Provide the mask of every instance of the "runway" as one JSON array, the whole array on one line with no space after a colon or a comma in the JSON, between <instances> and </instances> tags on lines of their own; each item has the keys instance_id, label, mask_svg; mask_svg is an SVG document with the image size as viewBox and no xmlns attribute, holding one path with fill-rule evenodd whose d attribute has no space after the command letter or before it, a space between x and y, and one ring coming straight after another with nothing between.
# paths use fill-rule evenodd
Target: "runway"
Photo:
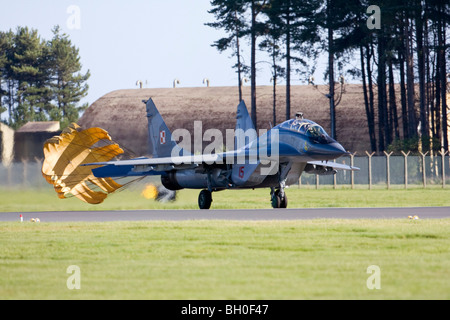
<instances>
[{"instance_id":1,"label":"runway","mask_svg":"<svg viewBox=\"0 0 450 320\"><path fill-rule=\"evenodd\" d=\"M330 218L335 219L396 219L394 218L406 219L410 216L416 215L421 219L435 219L450 218L450 207L413 207L409 208L328 208L306 209L265 209L243 210L146 210L112 211L71 211L49 212L0 212L0 221L20 221L20 214L23 214L23 221L28 221L32 218L39 218L41 222L96 222L119 221L172 221L195 220L248 220L252 221L275 220L297 220Z\"/></svg>"}]
</instances>

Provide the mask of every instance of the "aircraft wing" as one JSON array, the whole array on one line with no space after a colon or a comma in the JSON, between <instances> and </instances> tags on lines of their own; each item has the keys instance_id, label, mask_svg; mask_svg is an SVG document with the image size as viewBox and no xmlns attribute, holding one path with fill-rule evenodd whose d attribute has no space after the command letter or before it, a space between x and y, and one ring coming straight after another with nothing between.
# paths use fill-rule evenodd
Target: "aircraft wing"
<instances>
[{"instance_id":1,"label":"aircraft wing","mask_svg":"<svg viewBox=\"0 0 450 320\"><path fill-rule=\"evenodd\" d=\"M328 168L343 170L352 171L358 171L361 169L360 168L337 163L330 161L310 161L307 163L312 165L319 166L320 166Z\"/></svg>"},{"instance_id":2,"label":"aircraft wing","mask_svg":"<svg viewBox=\"0 0 450 320\"><path fill-rule=\"evenodd\" d=\"M212 154L208 155L194 155L173 157L151 158L145 158L145 157L128 160L88 163L81 166L96 166L92 171L95 177L114 177L129 176L152 175L160 175L168 171L179 169L196 168L199 164L206 163L211 164L215 162L219 162L223 158L218 154Z\"/></svg>"},{"instance_id":3,"label":"aircraft wing","mask_svg":"<svg viewBox=\"0 0 450 320\"><path fill-rule=\"evenodd\" d=\"M244 156L244 154L249 155L248 150L246 154L245 150L240 152L233 151L216 154L193 155L172 157L150 158L145 157L128 160L123 160L103 162L99 162L84 164L81 166L96 166L92 171L96 177L114 177L140 175L160 175L167 171L184 169L197 167L202 164L226 163L226 158ZM326 171L338 170L359 171L359 168L333 162L329 161L309 161L308 164L326 169Z\"/></svg>"},{"instance_id":4,"label":"aircraft wing","mask_svg":"<svg viewBox=\"0 0 450 320\"><path fill-rule=\"evenodd\" d=\"M81 166L153 166L170 165L174 166L185 165L196 165L204 163L209 164L213 164L215 163L220 164L225 163L227 158L236 158L239 160L249 159L255 161L258 159L273 160L270 156L257 155L259 154L253 150L245 149L243 149L214 154L189 155L168 157L152 158L142 157L129 160L122 160L103 162L97 162L84 164Z\"/></svg>"},{"instance_id":5,"label":"aircraft wing","mask_svg":"<svg viewBox=\"0 0 450 320\"><path fill-rule=\"evenodd\" d=\"M118 166L147 166L170 165L193 164L200 164L204 162L211 164L218 161L223 160L222 154L207 154L205 155L193 155L172 157L152 158L139 158L128 160L123 160L103 162L98 162L85 164L82 166L97 166L101 165L105 166L109 165Z\"/></svg>"},{"instance_id":6,"label":"aircraft wing","mask_svg":"<svg viewBox=\"0 0 450 320\"><path fill-rule=\"evenodd\" d=\"M81 166L96 166L92 171L96 177L115 177L139 175L159 175L165 172L175 170L180 170L190 168L195 168L202 164L222 164L227 163L226 158L233 158L234 163L256 163L260 160L274 160L269 157L258 157L256 153L251 150L243 149L215 154L191 155L170 157L150 158L143 157L129 160L122 160L102 162L97 162L84 164Z\"/></svg>"}]
</instances>

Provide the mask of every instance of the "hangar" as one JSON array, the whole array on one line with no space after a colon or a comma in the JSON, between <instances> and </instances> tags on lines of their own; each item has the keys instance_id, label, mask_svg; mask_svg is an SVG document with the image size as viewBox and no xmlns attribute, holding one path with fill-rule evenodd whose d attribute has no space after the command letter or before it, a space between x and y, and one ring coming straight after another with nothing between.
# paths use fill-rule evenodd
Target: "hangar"
<instances>
[{"instance_id":1,"label":"hangar","mask_svg":"<svg viewBox=\"0 0 450 320\"><path fill-rule=\"evenodd\" d=\"M130 150L136 155L148 155L147 144L147 121L144 100L152 98L171 131L183 128L193 133L194 121L202 121L203 130L214 128L221 130L225 136L225 129L234 129L235 123L236 108L239 102L237 87L194 87L189 88L134 89L116 90L101 97L88 108L77 123L84 128L95 127L100 127L108 131L113 139ZM351 85L346 85L340 104L336 108L337 138L347 150L363 154L365 150L370 150L370 143L361 85ZM324 86L316 87L303 85L291 87L291 118L298 111L303 112L305 117L322 125L326 131L330 133L329 99L325 96L328 87ZM273 121L273 88L269 86L257 86L257 123L258 129L269 129ZM277 86L276 107L277 125L285 120L285 86ZM243 87L243 98L250 112L250 87ZM204 147L211 142L204 142Z\"/></svg>"}]
</instances>

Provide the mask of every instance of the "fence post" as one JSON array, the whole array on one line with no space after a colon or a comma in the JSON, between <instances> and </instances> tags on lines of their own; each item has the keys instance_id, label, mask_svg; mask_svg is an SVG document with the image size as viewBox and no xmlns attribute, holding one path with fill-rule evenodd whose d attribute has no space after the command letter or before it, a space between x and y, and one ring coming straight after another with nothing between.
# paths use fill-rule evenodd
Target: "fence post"
<instances>
[{"instance_id":1,"label":"fence post","mask_svg":"<svg viewBox=\"0 0 450 320\"><path fill-rule=\"evenodd\" d=\"M41 170L42 166L44 159L38 158L39 157L34 157L34 159L39 169L40 168ZM42 186L42 182L45 180L41 179L40 178L41 176L42 178L42 174L43 173L39 172L39 178L37 181L38 181L37 187L41 188Z\"/></svg>"},{"instance_id":2,"label":"fence post","mask_svg":"<svg viewBox=\"0 0 450 320\"><path fill-rule=\"evenodd\" d=\"M386 156L387 172L387 189L390 189L390 156L391 156L393 152L388 153L385 151L383 151Z\"/></svg>"},{"instance_id":3,"label":"fence post","mask_svg":"<svg viewBox=\"0 0 450 320\"><path fill-rule=\"evenodd\" d=\"M11 187L12 185L12 170L13 164L12 162L7 165L7 175L8 187Z\"/></svg>"},{"instance_id":4,"label":"fence post","mask_svg":"<svg viewBox=\"0 0 450 320\"><path fill-rule=\"evenodd\" d=\"M350 172L351 176L350 178L351 182L351 189L354 189L354 171L352 171ZM351 167L355 166L354 165L354 157L356 153L357 152L350 154Z\"/></svg>"},{"instance_id":5,"label":"fence post","mask_svg":"<svg viewBox=\"0 0 450 320\"><path fill-rule=\"evenodd\" d=\"M403 152L405 151L401 151L404 157L404 177L405 189L407 189L408 183L408 165L407 158L410 153L410 151L408 151L408 153Z\"/></svg>"},{"instance_id":6,"label":"fence post","mask_svg":"<svg viewBox=\"0 0 450 320\"><path fill-rule=\"evenodd\" d=\"M442 181L442 188L445 188L445 156L447 153L447 151L444 152L444 149L440 149L442 150L438 152L441 154L442 161L441 162Z\"/></svg>"},{"instance_id":7,"label":"fence post","mask_svg":"<svg viewBox=\"0 0 450 320\"><path fill-rule=\"evenodd\" d=\"M369 190L373 189L372 188L372 157L375 153L376 152L372 152L370 155L367 151L365 151L368 157L368 162L369 178Z\"/></svg>"},{"instance_id":8,"label":"fence post","mask_svg":"<svg viewBox=\"0 0 450 320\"><path fill-rule=\"evenodd\" d=\"M337 176L336 178L337 173L333 175L333 189L336 189L337 187ZM336 163L336 160L334 160L334 163Z\"/></svg>"},{"instance_id":9,"label":"fence post","mask_svg":"<svg viewBox=\"0 0 450 320\"><path fill-rule=\"evenodd\" d=\"M25 187L27 186L28 174L28 160L22 158L23 170L23 177L22 186Z\"/></svg>"},{"instance_id":10,"label":"fence post","mask_svg":"<svg viewBox=\"0 0 450 320\"><path fill-rule=\"evenodd\" d=\"M423 183L423 187L426 188L426 168L425 157L428 153L428 150L425 154L420 151L418 152L421 154L422 158L422 173Z\"/></svg>"}]
</instances>

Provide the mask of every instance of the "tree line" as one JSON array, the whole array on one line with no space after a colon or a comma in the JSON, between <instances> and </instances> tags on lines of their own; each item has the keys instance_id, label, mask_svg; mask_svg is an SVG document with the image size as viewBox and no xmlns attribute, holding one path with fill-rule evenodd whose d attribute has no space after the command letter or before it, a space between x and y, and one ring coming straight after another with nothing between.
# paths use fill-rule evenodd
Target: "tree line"
<instances>
[{"instance_id":1,"label":"tree line","mask_svg":"<svg viewBox=\"0 0 450 320\"><path fill-rule=\"evenodd\" d=\"M88 107L87 103L80 105L81 99L87 95L88 89L87 81L91 72L81 73L81 67L79 49L73 45L67 34L62 34L60 28L57 26L52 29L53 37L50 41L41 38L36 30L25 27L19 27L14 31L0 32L0 114L7 111L7 119L1 120L15 129L30 121L59 121L62 127L66 127L69 123L78 121L80 111Z\"/></svg>"},{"instance_id":2,"label":"tree line","mask_svg":"<svg viewBox=\"0 0 450 320\"><path fill-rule=\"evenodd\" d=\"M327 96L330 106L331 135L336 138L336 114L339 97L336 93L337 75L345 73L362 83L364 104L372 151L381 152L388 149L417 150L420 146L423 151L449 148L448 131L447 80L450 70L446 62L450 56L447 38L450 21L450 11L448 2L440 0L212 0L210 13L216 20L205 25L226 31L226 35L211 44L221 52L230 49L236 61L235 68L238 76L239 99L242 99L241 84L243 74L251 74L251 116L255 126L257 121L256 104L256 72L257 54L264 50L270 57L274 89L274 124L275 118L276 78L283 78L286 82L286 119L291 119L290 90L292 75L307 76L315 72L315 63L320 55L327 55L328 66L324 77L328 84ZM249 54L242 45L243 41L250 42ZM243 55L252 57L248 65L243 63Z\"/></svg>"}]
</instances>

